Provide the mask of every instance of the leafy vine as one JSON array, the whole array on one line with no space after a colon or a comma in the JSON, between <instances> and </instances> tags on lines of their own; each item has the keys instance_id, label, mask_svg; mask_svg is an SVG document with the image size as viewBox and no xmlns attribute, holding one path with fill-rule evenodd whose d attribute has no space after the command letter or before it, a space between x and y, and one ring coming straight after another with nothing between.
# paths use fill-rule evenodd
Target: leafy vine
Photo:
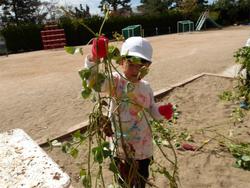
<instances>
[{"instance_id":1,"label":"leafy vine","mask_svg":"<svg viewBox=\"0 0 250 188\"><path fill-rule=\"evenodd\" d=\"M94 106L89 116L89 124L87 130L84 132L78 131L74 133L71 140L63 143L62 148L64 152L68 153L74 157L78 156L80 147L88 141L88 158L87 167L82 168L80 171L80 175L83 186L88 188L101 186L102 187L107 187L103 174L103 169L104 165L108 165L108 169L112 172L114 176L112 185L117 187L119 178L121 179L115 160L114 153L117 144L112 137L107 137L113 134L111 127L111 121L115 132L118 127L121 131L121 122L118 109L121 103L125 101L134 105L138 105L141 111L137 116L144 116L146 119L149 127L152 127L151 131L156 145L163 157L169 165L169 169L153 160L154 172L162 174L167 178L171 188L178 188L178 166L175 148L171 142L173 136L168 121L159 121L147 116L148 110L135 103L128 98L119 99L114 91L115 86L115 81L113 75L113 71L121 75L118 68L121 58L119 50L116 46L108 45L106 55L94 60L96 65L88 69L83 69L78 72L82 81L82 90L81 94L84 99L89 99L90 97L94 104ZM131 160L130 156L133 152L133 150L123 143L123 136L121 136L122 145L124 152L132 167L130 174L137 173L135 161ZM99 42L103 39L102 28L109 16L109 9L106 7L105 17L99 31L95 36L92 42ZM79 53L83 55L83 50L79 47L65 47L65 49L68 53L73 54ZM107 96L105 96L101 92L102 83L107 80L109 84L109 91ZM117 108L111 112L109 110L111 100L115 101ZM144 66L140 71L140 76L144 76L149 71ZM118 120L114 121L108 116L111 113L117 114ZM97 172L92 172L93 164L99 165ZM123 37L115 32L114 37L118 40L123 39ZM134 180L130 179L128 180L123 180L125 184L125 187L129 187L129 182ZM153 183L148 181L149 186L159 187ZM95 33L82 22L81 22L91 33ZM133 84L128 85L128 90L133 90ZM107 138L111 139L112 144L111 145ZM163 140L169 144L163 144ZM136 58L132 61L136 62Z\"/></svg>"}]
</instances>

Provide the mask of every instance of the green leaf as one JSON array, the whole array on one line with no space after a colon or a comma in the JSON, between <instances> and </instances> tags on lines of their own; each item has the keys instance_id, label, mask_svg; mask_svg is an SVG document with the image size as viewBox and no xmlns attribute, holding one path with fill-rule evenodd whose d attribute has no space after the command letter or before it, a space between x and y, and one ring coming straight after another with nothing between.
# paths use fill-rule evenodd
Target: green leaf
<instances>
[{"instance_id":1,"label":"green leaf","mask_svg":"<svg viewBox=\"0 0 250 188\"><path fill-rule=\"evenodd\" d=\"M228 148L231 153L236 159L235 166L239 168L245 169L246 170L250 170L250 147L249 143L242 143L238 144L229 144Z\"/></svg>"},{"instance_id":2,"label":"green leaf","mask_svg":"<svg viewBox=\"0 0 250 188\"><path fill-rule=\"evenodd\" d=\"M73 55L74 54L81 53L79 54L83 55L83 51L82 48L76 47L69 47L65 46L64 48L66 52Z\"/></svg>"},{"instance_id":3,"label":"green leaf","mask_svg":"<svg viewBox=\"0 0 250 188\"><path fill-rule=\"evenodd\" d=\"M82 80L82 86L83 88L87 88L88 87L87 80Z\"/></svg>"},{"instance_id":4,"label":"green leaf","mask_svg":"<svg viewBox=\"0 0 250 188\"><path fill-rule=\"evenodd\" d=\"M81 138L82 136L81 132L79 131L81 130L77 130L77 131L73 133L73 137L77 138Z\"/></svg>"},{"instance_id":5,"label":"green leaf","mask_svg":"<svg viewBox=\"0 0 250 188\"><path fill-rule=\"evenodd\" d=\"M105 81L106 77L104 74L100 73L99 72L96 76L96 81L93 86L93 89L98 92L101 92L101 88L104 81Z\"/></svg>"},{"instance_id":6,"label":"green leaf","mask_svg":"<svg viewBox=\"0 0 250 188\"><path fill-rule=\"evenodd\" d=\"M91 188L91 179L89 175L85 175L81 177L81 181L84 187L89 188Z\"/></svg>"},{"instance_id":7,"label":"green leaf","mask_svg":"<svg viewBox=\"0 0 250 188\"><path fill-rule=\"evenodd\" d=\"M72 146L71 145L71 144L67 142L63 144L62 147L62 151L65 153L69 153L69 151L70 151Z\"/></svg>"},{"instance_id":8,"label":"green leaf","mask_svg":"<svg viewBox=\"0 0 250 188\"><path fill-rule=\"evenodd\" d=\"M109 142L103 142L102 145L102 150L104 158L110 157L112 154L111 149L110 151L110 146Z\"/></svg>"},{"instance_id":9,"label":"green leaf","mask_svg":"<svg viewBox=\"0 0 250 188\"><path fill-rule=\"evenodd\" d=\"M111 59L120 57L120 52L118 48L114 46L109 46L108 49L108 57Z\"/></svg>"},{"instance_id":10,"label":"green leaf","mask_svg":"<svg viewBox=\"0 0 250 188\"><path fill-rule=\"evenodd\" d=\"M94 161L99 162L97 163L102 163L104 158L108 158L107 157L111 156L111 150L109 148L109 142L103 142L100 146L94 147L92 150L92 152L94 156Z\"/></svg>"},{"instance_id":11,"label":"green leaf","mask_svg":"<svg viewBox=\"0 0 250 188\"><path fill-rule=\"evenodd\" d=\"M112 161L109 165L109 170L116 174L120 173L119 172L117 167L115 163L113 162Z\"/></svg>"},{"instance_id":12,"label":"green leaf","mask_svg":"<svg viewBox=\"0 0 250 188\"><path fill-rule=\"evenodd\" d=\"M81 169L79 173L79 176L82 177L86 175L87 173L85 169Z\"/></svg>"},{"instance_id":13,"label":"green leaf","mask_svg":"<svg viewBox=\"0 0 250 188\"><path fill-rule=\"evenodd\" d=\"M78 131L74 132L72 136L73 137L73 141L82 141L86 139L86 137L84 137L84 136L79 129Z\"/></svg>"},{"instance_id":14,"label":"green leaf","mask_svg":"<svg viewBox=\"0 0 250 188\"><path fill-rule=\"evenodd\" d=\"M95 153L95 161L99 163L100 165L103 161L103 155L102 151L98 150L99 151Z\"/></svg>"},{"instance_id":15,"label":"green leaf","mask_svg":"<svg viewBox=\"0 0 250 188\"><path fill-rule=\"evenodd\" d=\"M76 49L75 47L69 47L65 46L64 48L66 52L73 55L75 53Z\"/></svg>"},{"instance_id":16,"label":"green leaf","mask_svg":"<svg viewBox=\"0 0 250 188\"><path fill-rule=\"evenodd\" d=\"M106 149L104 149L103 152L103 156L105 159L111 156L111 151Z\"/></svg>"},{"instance_id":17,"label":"green leaf","mask_svg":"<svg viewBox=\"0 0 250 188\"><path fill-rule=\"evenodd\" d=\"M110 143L106 141L102 143L102 147L107 148L109 149L110 145Z\"/></svg>"},{"instance_id":18,"label":"green leaf","mask_svg":"<svg viewBox=\"0 0 250 188\"><path fill-rule=\"evenodd\" d=\"M242 166L242 161L240 160L236 160L235 166L239 168L243 167Z\"/></svg>"},{"instance_id":19,"label":"green leaf","mask_svg":"<svg viewBox=\"0 0 250 188\"><path fill-rule=\"evenodd\" d=\"M91 74L91 70L89 69L83 69L78 72L82 80L88 80L90 78Z\"/></svg>"},{"instance_id":20,"label":"green leaf","mask_svg":"<svg viewBox=\"0 0 250 188\"><path fill-rule=\"evenodd\" d=\"M82 90L81 94L84 99L88 98L90 95L92 91L90 88L86 87L86 88Z\"/></svg>"},{"instance_id":21,"label":"green leaf","mask_svg":"<svg viewBox=\"0 0 250 188\"><path fill-rule=\"evenodd\" d=\"M250 156L246 155L243 155L241 158L243 161L248 162L250 161Z\"/></svg>"},{"instance_id":22,"label":"green leaf","mask_svg":"<svg viewBox=\"0 0 250 188\"><path fill-rule=\"evenodd\" d=\"M74 158L76 158L78 156L79 150L75 148L72 148L70 152L70 155Z\"/></svg>"},{"instance_id":23,"label":"green leaf","mask_svg":"<svg viewBox=\"0 0 250 188\"><path fill-rule=\"evenodd\" d=\"M100 165L103 161L103 154L101 146L97 147L96 147L92 149L92 152L94 156L94 161L99 163Z\"/></svg>"},{"instance_id":24,"label":"green leaf","mask_svg":"<svg viewBox=\"0 0 250 188\"><path fill-rule=\"evenodd\" d=\"M51 143L53 147L61 147L62 145L62 143L57 140L53 140Z\"/></svg>"}]
</instances>

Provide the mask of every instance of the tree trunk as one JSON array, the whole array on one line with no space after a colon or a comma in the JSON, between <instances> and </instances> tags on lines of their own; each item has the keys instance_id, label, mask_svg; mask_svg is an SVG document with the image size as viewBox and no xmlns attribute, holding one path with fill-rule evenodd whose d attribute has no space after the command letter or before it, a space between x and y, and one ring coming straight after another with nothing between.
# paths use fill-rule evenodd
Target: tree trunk
<instances>
[{"instance_id":1,"label":"tree trunk","mask_svg":"<svg viewBox=\"0 0 250 188\"><path fill-rule=\"evenodd\" d=\"M16 0L13 0L12 2L14 14L14 18L17 25L18 25L19 22L17 13Z\"/></svg>"}]
</instances>

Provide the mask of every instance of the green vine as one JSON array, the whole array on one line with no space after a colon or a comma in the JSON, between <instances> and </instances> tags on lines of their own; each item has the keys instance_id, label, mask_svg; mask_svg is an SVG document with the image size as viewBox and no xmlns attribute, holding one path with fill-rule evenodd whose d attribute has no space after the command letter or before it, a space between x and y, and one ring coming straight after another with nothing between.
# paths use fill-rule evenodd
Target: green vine
<instances>
[{"instance_id":1,"label":"green vine","mask_svg":"<svg viewBox=\"0 0 250 188\"><path fill-rule=\"evenodd\" d=\"M89 116L89 125L86 131L82 133L78 131L74 133L70 141L63 143L62 148L64 152L68 153L74 157L78 156L78 151L80 147L88 141L88 160L86 168L82 168L80 172L81 181L84 187L88 188L101 186L106 188L107 184L103 176L103 170L104 164L108 164L108 169L114 174L113 185L118 185L118 179L121 178L115 162L114 151L117 147L116 139L113 139L113 149L108 141L105 133L110 129L112 120L114 130L118 129L121 133L121 139L122 145L125 155L132 167L129 173L132 174L138 174L136 167L135 161L129 157L134 151L124 143L119 110L117 110L121 104L121 103L125 101L134 105L138 105L142 110L139 116L144 116L148 122L148 126L152 127L152 132L155 143L161 152L163 158L165 158L170 168L168 169L156 162L154 164L157 170L154 171L164 175L168 180L170 188L178 188L178 173L177 156L175 150L175 148L171 142L173 137L167 121L158 121L150 117L150 119L146 116L147 110L132 101L128 98L119 99L116 94L113 94L115 83L113 76L113 72L116 72L121 75L117 68L122 57L120 55L119 49L109 44L107 57L98 60L93 68L80 70L79 74L82 81L82 90L81 94L84 99L87 99L91 98L94 103L94 106ZM83 56L83 50L79 47L65 47L66 52L73 54L79 53ZM108 81L109 89L108 96L102 96L101 91L102 85L105 80ZM99 32L94 36L97 37L102 35L101 31L109 15L109 11L107 10ZM109 109L111 100L115 101L117 108L110 112L107 110ZM146 75L148 70L144 66L140 72L140 76ZM109 113L114 114L119 118L115 121L111 119L115 116L108 117ZM133 181L131 179L124 181L124 187L129 187L129 182ZM92 170L93 164L98 165L98 170L93 172ZM168 142L167 147L161 143L162 139ZM123 37L115 33L116 38L122 39ZM147 182L150 186L159 187L150 182ZM133 85L131 85L129 89L133 89Z\"/></svg>"},{"instance_id":2,"label":"green vine","mask_svg":"<svg viewBox=\"0 0 250 188\"><path fill-rule=\"evenodd\" d=\"M242 96L244 100L248 105L250 102L250 47L245 47L241 48L236 52L234 56L236 59L236 63L238 63L241 65L239 75L239 83L238 88L240 95L241 98ZM245 70L246 74L245 76L240 73L244 70Z\"/></svg>"}]
</instances>

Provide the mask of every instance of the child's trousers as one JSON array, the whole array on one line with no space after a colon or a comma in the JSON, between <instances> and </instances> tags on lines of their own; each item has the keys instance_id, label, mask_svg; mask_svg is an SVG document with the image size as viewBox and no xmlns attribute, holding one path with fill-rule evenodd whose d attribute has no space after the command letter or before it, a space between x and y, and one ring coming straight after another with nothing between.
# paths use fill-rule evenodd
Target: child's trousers
<instances>
[{"instance_id":1,"label":"child's trousers","mask_svg":"<svg viewBox=\"0 0 250 188\"><path fill-rule=\"evenodd\" d=\"M152 158L149 158L141 160L131 160L127 161L117 158L115 158L115 161L119 171L120 175L122 178L121 180L119 177L119 183L122 187L127 188L145 188L146 182L149 176L149 165Z\"/></svg>"}]
</instances>

